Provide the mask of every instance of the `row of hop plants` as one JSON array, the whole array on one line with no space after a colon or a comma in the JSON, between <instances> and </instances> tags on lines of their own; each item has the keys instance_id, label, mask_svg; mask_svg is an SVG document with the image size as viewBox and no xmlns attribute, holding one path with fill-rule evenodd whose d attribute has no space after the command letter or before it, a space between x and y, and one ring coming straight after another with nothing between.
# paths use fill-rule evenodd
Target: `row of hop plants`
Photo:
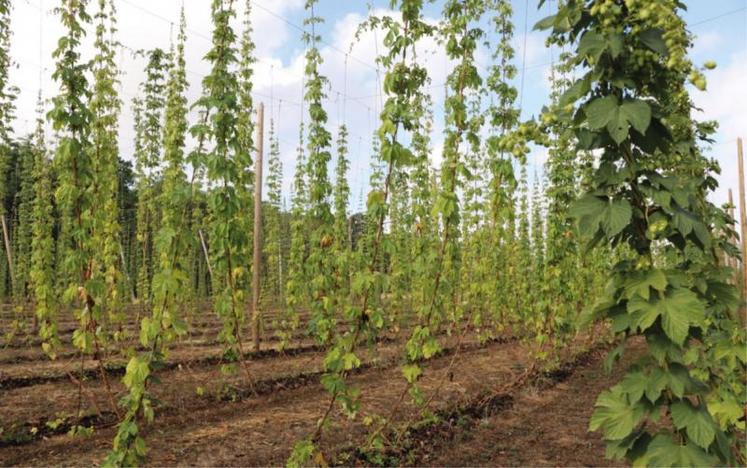
<instances>
[{"instance_id":1,"label":"row of hop plants","mask_svg":"<svg viewBox=\"0 0 747 468\"><path fill-rule=\"evenodd\" d=\"M384 71L382 107L372 149L373 168L365 213L350 217L348 131L343 123L332 136L324 107L328 79L321 74L320 23L315 0L306 0L304 102L290 210L283 201L280 151L274 121L270 120L267 201L254 200L252 93L254 50L248 1L241 35L231 27L237 11L233 0L212 0L213 46L205 57L212 70L202 81L203 95L192 105L187 100L185 11L171 49L142 51L147 63L140 96L132 102L135 118L134 170L118 155L119 113L116 12L112 0L99 0L92 19L87 0L62 0L56 11L67 31L58 44L54 77L61 89L46 117L56 133L53 146L44 141L43 103L36 134L19 142L10 138L14 90L8 86L9 0L0 1L0 119L3 141L2 214L11 254L0 270L3 289L18 304L32 304L42 347L53 359L60 346L58 312L71 313L79 323L71 341L85 359L95 359L120 422L107 465L132 465L144 462L147 451L141 424L154 422L156 405L150 391L175 339L189 332L189 320L206 312L195 304L205 298L220 321L224 373L242 372L250 387L254 380L242 341L250 299L253 205L264 204L263 306L278 309L272 328L286 346L298 332L314 338L325 350L323 384L330 397L316 429L294 447L289 465L326 461L320 446L336 406L352 417L361 414L361 393L347 377L362 365L361 348L392 331L406 330L401 370L406 386L394 409L409 401L427 414L431 396L419 386L429 360L443 351L443 332L461 337L473 332L482 340L510 333L534 343L536 360L550 359L588 322L607 319L616 338L644 335L649 350L618 385L600 396L590 427L608 439L608 455L647 465L743 463L745 446L739 440L745 376L744 333L735 323L739 298L718 255L738 255L731 243L733 220L707 200L717 167L702 154L714 125L693 121L687 81L704 88L704 73L686 58L691 39L673 1L561 1L556 14L540 22L554 44L568 49L553 68L551 101L537 121L520 122L510 3L506 0L445 1L439 23L425 19L423 0L393 0L390 14L368 17L359 30L383 32L384 48L376 63ZM417 54L421 45L435 39L453 64L447 80L441 168L432 168L434 110L426 89L431 81ZM415 421L395 422L390 415L366 415L370 433L363 451L377 458L387 446L387 430L402 432ZM123 382L128 393L116 403L104 370L105 349L117 348L129 358ZM527 175L532 144L546 146L549 156L542 179ZM81 42L91 21L95 23L95 57L90 63L81 57ZM491 51L491 65L482 73L475 60L479 46ZM135 319L139 336L133 345L126 323ZM612 363L624 350L624 341L609 355ZM191 126L187 115L192 108L199 116ZM14 330L26 319L21 307ZM187 149L188 132L197 143Z\"/></svg>"}]
</instances>

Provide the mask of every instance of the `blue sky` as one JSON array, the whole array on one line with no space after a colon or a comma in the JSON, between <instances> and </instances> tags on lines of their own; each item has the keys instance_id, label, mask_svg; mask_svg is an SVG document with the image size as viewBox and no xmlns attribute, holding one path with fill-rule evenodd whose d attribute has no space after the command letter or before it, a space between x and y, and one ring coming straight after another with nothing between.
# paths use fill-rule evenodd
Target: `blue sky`
<instances>
[{"instance_id":1,"label":"blue sky","mask_svg":"<svg viewBox=\"0 0 747 468\"><path fill-rule=\"evenodd\" d=\"M324 42L321 48L325 61L323 71L331 80L327 109L332 133L344 121L350 130L352 209L357 209L367 188L370 159L371 136L382 100L378 87L375 57L381 37L369 33L351 47L357 26L371 8L381 12L388 7L389 1L339 0L320 0L317 13L327 21L320 29ZM747 134L747 89L744 85L747 74L747 0L698 0L687 2L686 20L697 37L692 55L696 64L715 59L719 68L708 73L709 89L705 94L693 90L694 101L704 110L702 118L717 118L722 124L711 155L719 160L725 172L720 178L722 187L713 198L720 202L725 200L726 187L736 188L735 138ZM303 0L253 0L253 19L259 61L256 68L255 98L264 102L277 127L285 171L285 188L287 194L293 171L299 121L302 117L301 100L303 49L298 28L304 20ZM14 37L11 53L17 64L10 77L21 89L16 127L21 135L33 128L35 100L40 86L46 99L54 95L56 88L50 77L53 65L51 53L61 32L58 20L50 11L58 2L51 0L15 0L13 18ZM533 23L552 12L555 2L548 2L539 12L536 0L516 0L514 4L514 20L516 31L517 66L525 65L522 111L524 119L535 115L547 101L549 66L558 51L544 48L544 34L532 31ZM177 21L181 0L115 0L119 13L120 39L130 49L168 47L172 23ZM188 29L187 57L190 85L189 100L194 101L200 94L200 79L210 70L202 58L210 45L209 0L184 0L187 11ZM121 49L119 61L123 71L121 90L125 104L121 120L120 150L124 157L131 157L133 142L131 100L138 92L138 83L143 79L143 59L132 57L128 49ZM449 67L441 50L434 44L424 47L423 56L431 75L437 118L442 113L443 83ZM437 123L433 137L433 164L439 163L442 126ZM540 171L545 159L545 150L537 149L530 155L529 167ZM438 1L427 7L426 14L435 21L444 2ZM480 62L488 64L487 51L481 51ZM524 33L525 21L528 26L526 39Z\"/></svg>"}]
</instances>

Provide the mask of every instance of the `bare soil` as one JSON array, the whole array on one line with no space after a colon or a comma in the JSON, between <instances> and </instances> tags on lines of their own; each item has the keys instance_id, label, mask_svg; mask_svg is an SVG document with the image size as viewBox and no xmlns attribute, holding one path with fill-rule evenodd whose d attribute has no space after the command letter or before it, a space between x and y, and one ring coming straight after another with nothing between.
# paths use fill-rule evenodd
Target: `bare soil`
<instances>
[{"instance_id":1,"label":"bare soil","mask_svg":"<svg viewBox=\"0 0 747 468\"><path fill-rule=\"evenodd\" d=\"M607 351L603 347L584 354L574 365L562 367L560 372L542 376L515 393L508 403L497 410L473 419L467 423L453 419L429 435L429 442L418 448L413 458L416 465L447 466L620 466L621 462L604 459L605 444L600 435L588 431L588 424L598 395L618 382L623 376L628 365L643 354L645 345L641 340L633 340L629 344L626 354L610 373L604 372L602 364Z\"/></svg>"},{"instance_id":2,"label":"bare soil","mask_svg":"<svg viewBox=\"0 0 747 468\"><path fill-rule=\"evenodd\" d=\"M431 401L428 410L441 417L434 424L418 425L423 410L411 401L400 368L404 344L402 333L361 349L362 367L348 379L351 384L362 389L361 412L354 420L334 410L330 426L320 443L328 463L367 464L372 461L361 449L371 428L363 424L368 415L388 416L392 422L383 433L390 439L402 434L400 447L386 452L386 463L425 465L605 465L603 441L586 430L596 395L620 376L601 374L602 344L590 345L588 338L579 338L561 352L561 367L549 372L533 365L534 344L521 342L509 335L483 344L470 332L462 339L452 335L442 337L443 353L423 364L424 374L419 385ZM220 374L220 346L180 342L169 357L170 365L159 374L163 384L151 389L160 402L155 423L142 429L149 449L148 465L255 466L284 465L294 443L312 433L330 398L319 383L324 352L311 342L302 340L282 354L271 341L264 345L267 351L247 357L254 385L250 385L241 370L231 377ZM67 372L77 369L73 360L50 362L30 348L19 346L0 350L0 437L0 465L33 466L61 465L66 466L97 465L104 459L116 429L116 418L108 402L100 376L91 362L86 369L82 395ZM86 418L81 423L95 427L93 435L87 438L66 435L78 409ZM122 358L114 358L107 372L117 397L125 393L120 381ZM212 322L201 327L212 331ZM410 426L407 432L393 431ZM633 347L631 354L641 351Z\"/></svg>"}]
</instances>

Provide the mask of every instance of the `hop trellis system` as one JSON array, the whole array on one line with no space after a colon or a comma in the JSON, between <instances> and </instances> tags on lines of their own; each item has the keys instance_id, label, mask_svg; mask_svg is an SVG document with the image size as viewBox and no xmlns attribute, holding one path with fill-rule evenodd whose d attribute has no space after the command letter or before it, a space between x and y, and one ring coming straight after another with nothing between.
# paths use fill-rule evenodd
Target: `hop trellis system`
<instances>
[{"instance_id":1,"label":"hop trellis system","mask_svg":"<svg viewBox=\"0 0 747 468\"><path fill-rule=\"evenodd\" d=\"M612 344L606 365L615 366L633 337L645 342L645 353L629 367L621 381L599 395L588 427L606 439L608 457L644 465L744 465L745 344L743 280L734 270L740 256L731 212L710 202L718 167L706 155L716 125L693 119L691 90L705 91L710 61L699 68L687 57L692 39L675 0L563 0L537 26L562 53L552 65L550 99L537 118L522 122L511 2L504 0L444 0L437 22L427 16L424 0L391 0L388 11L370 15L358 26L357 39L369 34L382 39L373 68L381 80L382 99L373 134L371 178L363 212L350 214L355 136L342 115L334 138L328 117L330 82L323 74L323 21L316 0L305 1L302 117L291 191L285 199L280 133L282 114L270 103L266 178L254 173L255 153L261 170L264 123L255 118L255 44L250 1L211 0L212 33L200 98L189 103L186 55L188 31L184 6L170 47L137 52L146 61L145 78L131 104L134 116L134 167L118 153L123 102L119 86L117 13L114 0L61 0L55 11L65 30L53 55L58 93L48 104L40 98L36 132L15 140L12 126L17 90L12 87L10 0L0 0L0 189L3 236L0 291L14 307L7 342L22 333L35 334L44 353L53 360L72 343L79 366L78 379L70 372L79 400L70 433L88 435L81 408L88 392L83 376L88 359L94 363L118 428L105 464L130 466L148 462L147 431L159 424L160 403L154 392L172 349L214 314L219 321L220 366L226 392L258 392L252 358L264 348L290 351L305 344L323 353L318 380L327 393L316 425L297 440L286 462L292 467L334 461L324 441L338 414L362 419L367 435L356 453L367 462L388 463L410 429L439 419L433 407L447 376L459 373L460 352L471 339L479 346L498 339L517 339L531 350L531 371L559 360L563 348L594 331ZM379 343L394 343L404 390L378 415L363 404L367 390L354 375L365 370ZM434 85L422 52L435 44L450 63L446 83ZM107 360L112 355L126 356L122 393L111 383ZM440 167L433 167L434 129L444 119ZM547 148L548 160L541 176L529 156L537 145ZM85 58L83 42L89 29L94 33L94 56ZM443 376L430 370L430 361L447 355ZM251 311L254 352L244 346ZM430 90L445 89L441 115ZM67 317L76 318L71 336L60 330ZM45 118L56 138L45 138Z\"/></svg>"}]
</instances>

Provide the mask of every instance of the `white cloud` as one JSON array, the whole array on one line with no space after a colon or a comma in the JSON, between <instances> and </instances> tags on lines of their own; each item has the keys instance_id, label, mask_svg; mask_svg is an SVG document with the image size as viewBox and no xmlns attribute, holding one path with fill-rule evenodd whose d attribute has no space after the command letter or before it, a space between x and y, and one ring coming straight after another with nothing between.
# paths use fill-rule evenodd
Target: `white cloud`
<instances>
[{"instance_id":1,"label":"white cloud","mask_svg":"<svg viewBox=\"0 0 747 468\"><path fill-rule=\"evenodd\" d=\"M541 174L545 165L549 159L549 151L547 148L540 146L534 146L531 150L527 157L528 164L536 168Z\"/></svg>"},{"instance_id":2,"label":"white cloud","mask_svg":"<svg viewBox=\"0 0 747 468\"><path fill-rule=\"evenodd\" d=\"M693 46L691 50L691 55L696 58L702 58L707 54L717 51L717 48L723 44L725 39L723 35L717 31L707 31L696 36L693 42Z\"/></svg>"},{"instance_id":3,"label":"white cloud","mask_svg":"<svg viewBox=\"0 0 747 468\"><path fill-rule=\"evenodd\" d=\"M545 45L547 34L543 32L535 31L527 32L526 39L522 33L514 36L512 43L516 53L517 63L521 63L525 59L526 66L536 66L541 63L550 62L549 52ZM524 45L526 42L526 56L524 56Z\"/></svg>"},{"instance_id":4,"label":"white cloud","mask_svg":"<svg viewBox=\"0 0 747 468\"><path fill-rule=\"evenodd\" d=\"M719 120L719 130L716 137L717 142L710 151L710 155L718 160L723 171L719 179L720 187L713 199L719 204L726 201L728 188L733 188L736 197L737 189L736 137L746 137L747 129L747 89L743 86L744 78L747 74L747 52L741 52L731 56L727 63L721 65L716 69L707 73L708 87L706 92L693 91L693 98L696 106L702 108L704 112L696 114L696 118L703 120Z\"/></svg>"},{"instance_id":5,"label":"white cloud","mask_svg":"<svg viewBox=\"0 0 747 468\"><path fill-rule=\"evenodd\" d=\"M11 72L11 79L21 90L17 103L18 117L15 127L18 134L23 135L33 129L35 104L38 88L40 68L42 73L41 87L47 100L56 94L57 84L50 78L54 68L52 53L63 30L52 9L57 3L50 0L30 0L23 2L15 2L11 19L13 32L11 54L18 67ZM118 38L125 48L120 51L118 63L123 73L121 77L121 97L124 102L121 123L120 146L126 158L132 147L132 120L130 101L138 92L138 87L143 78L144 57L132 57L132 51L157 47L168 49L172 34L176 34L181 3L174 1L146 2L142 0L117 0L116 4L119 33ZM186 10L187 28L186 58L190 85L188 98L191 103L200 95L202 77L209 72L209 65L202 59L209 49L211 32L210 1L190 1ZM257 44L257 54L262 61L258 67L260 71L274 51L288 40L293 32L282 20L255 6L252 12L254 36L263 38ZM273 11L281 15L302 7L302 0L275 0L273 4ZM93 25L90 25L82 51L83 60L93 57ZM243 18L243 2L239 2L239 11L233 25L240 31ZM97 6L91 2L88 13L95 13ZM284 76L278 74L277 79L282 85ZM260 83L266 74L257 76Z\"/></svg>"}]
</instances>

